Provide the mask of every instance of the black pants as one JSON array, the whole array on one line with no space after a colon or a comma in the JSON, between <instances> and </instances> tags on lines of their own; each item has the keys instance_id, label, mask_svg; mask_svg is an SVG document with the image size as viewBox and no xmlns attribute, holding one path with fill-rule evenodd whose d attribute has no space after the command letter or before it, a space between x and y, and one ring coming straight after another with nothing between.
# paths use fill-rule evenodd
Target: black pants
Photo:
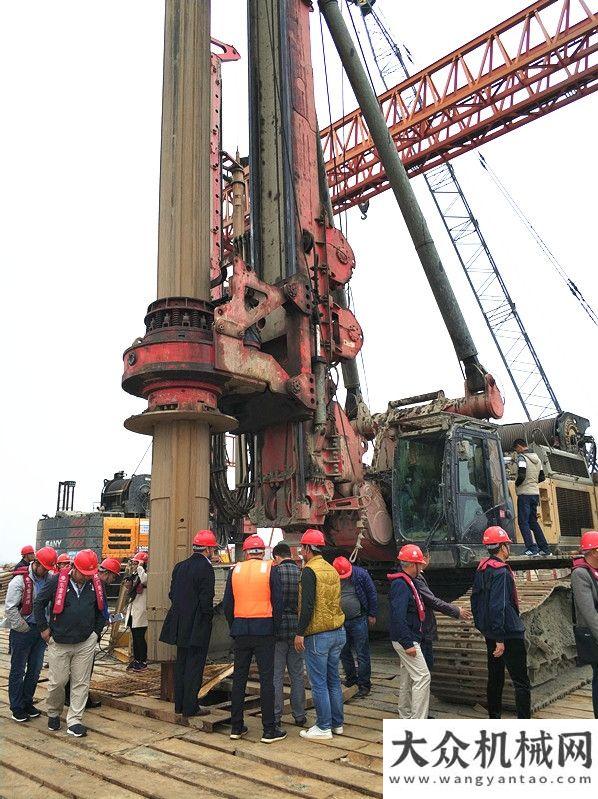
<instances>
[{"instance_id":1,"label":"black pants","mask_svg":"<svg viewBox=\"0 0 598 799\"><path fill-rule=\"evenodd\" d=\"M147 627L131 627L132 641L133 655L133 659L138 662L145 663L147 662L147 646L146 635Z\"/></svg>"},{"instance_id":2,"label":"black pants","mask_svg":"<svg viewBox=\"0 0 598 799\"><path fill-rule=\"evenodd\" d=\"M274 663L275 641L274 636L240 636L234 639L234 670L231 700L231 722L233 730L243 727L243 712L246 686L251 662L254 655L257 663L260 681L260 698L262 721L264 732L275 728L274 707Z\"/></svg>"},{"instance_id":3,"label":"black pants","mask_svg":"<svg viewBox=\"0 0 598 799\"><path fill-rule=\"evenodd\" d=\"M196 713L199 705L198 694L201 687L208 650L209 640L204 647L177 647L177 657L174 669L175 687L174 691L175 699L175 712L190 716Z\"/></svg>"},{"instance_id":4,"label":"black pants","mask_svg":"<svg viewBox=\"0 0 598 799\"><path fill-rule=\"evenodd\" d=\"M422 638L420 643L420 647L426 663L430 672L432 672L434 665L434 656L433 643L432 639L428 638Z\"/></svg>"},{"instance_id":5,"label":"black pants","mask_svg":"<svg viewBox=\"0 0 598 799\"><path fill-rule=\"evenodd\" d=\"M501 718L502 708L502 697L505 675L505 666L512 680L515 692L515 699L517 718L522 719L531 719L531 688L527 670L527 661L524 640L517 638L504 640L505 648L502 657L496 658L492 654L496 646L496 641L486 638L488 671L487 694L487 701L489 718Z\"/></svg>"}]
</instances>

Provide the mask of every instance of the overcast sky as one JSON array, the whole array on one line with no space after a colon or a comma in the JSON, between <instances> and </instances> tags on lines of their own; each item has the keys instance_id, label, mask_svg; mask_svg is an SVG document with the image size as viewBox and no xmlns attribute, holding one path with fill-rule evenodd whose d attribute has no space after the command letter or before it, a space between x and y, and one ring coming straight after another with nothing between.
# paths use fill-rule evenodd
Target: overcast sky
<instances>
[{"instance_id":1,"label":"overcast sky","mask_svg":"<svg viewBox=\"0 0 598 799\"><path fill-rule=\"evenodd\" d=\"M0 132L3 383L1 388L2 462L0 477L0 561L13 559L23 543L34 542L37 518L54 512L58 480L76 479L75 507L88 510L98 501L103 480L119 469L131 473L147 451L148 439L123 430L122 421L145 404L121 391L122 351L142 332L145 309L155 296L163 29L163 0L30 0L26 3L0 3L0 62L4 118ZM352 286L359 319L365 331L364 359L371 410L381 411L391 399L441 388L454 397L463 394L460 369L394 201L388 192L372 201L368 221L362 222L357 211L348 214L348 236L358 259ZM485 146L482 151L594 306L598 304L596 257L596 97L590 96ZM453 163L563 407L593 418L597 410L596 333L479 166L475 152ZM394 0L377 0L397 39L406 42L421 68L522 8L521 0L398 3ZM224 149L247 151L245 0L213 0L213 36L236 45L244 60L224 66ZM421 178L413 182L485 365L496 375L507 401L506 420L524 418ZM313 15L318 110L322 124L329 120L322 76L319 19ZM333 117L341 116L341 81L335 56L327 43ZM139 470L150 471L150 457L145 457ZM344 108L351 109L345 80Z\"/></svg>"}]
</instances>

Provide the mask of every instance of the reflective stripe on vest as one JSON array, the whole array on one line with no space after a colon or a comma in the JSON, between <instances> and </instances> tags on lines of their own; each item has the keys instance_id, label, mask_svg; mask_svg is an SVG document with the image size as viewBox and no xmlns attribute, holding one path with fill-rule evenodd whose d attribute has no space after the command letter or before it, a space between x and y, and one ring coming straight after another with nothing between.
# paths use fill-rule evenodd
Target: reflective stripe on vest
<instances>
[{"instance_id":1,"label":"reflective stripe on vest","mask_svg":"<svg viewBox=\"0 0 598 799\"><path fill-rule=\"evenodd\" d=\"M234 618L271 618L273 614L272 609L270 589L270 575L273 561L250 559L235 566L232 577L232 588L234 599Z\"/></svg>"}]
</instances>

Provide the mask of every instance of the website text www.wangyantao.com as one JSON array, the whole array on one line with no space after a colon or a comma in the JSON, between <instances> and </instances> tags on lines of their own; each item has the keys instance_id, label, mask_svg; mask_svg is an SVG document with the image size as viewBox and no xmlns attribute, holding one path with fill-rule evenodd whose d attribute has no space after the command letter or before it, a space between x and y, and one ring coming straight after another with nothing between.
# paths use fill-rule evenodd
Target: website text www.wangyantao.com
<instances>
[{"instance_id":1,"label":"website text www.wangyantao.com","mask_svg":"<svg viewBox=\"0 0 598 799\"><path fill-rule=\"evenodd\" d=\"M434 784L445 785L471 785L477 787L488 787L501 785L546 785L550 784L563 785L590 785L593 779L589 776L535 776L531 775L495 776L488 775L466 776L452 776L448 775L433 777L421 775L415 776L397 776L387 776L388 783L392 785Z\"/></svg>"}]
</instances>

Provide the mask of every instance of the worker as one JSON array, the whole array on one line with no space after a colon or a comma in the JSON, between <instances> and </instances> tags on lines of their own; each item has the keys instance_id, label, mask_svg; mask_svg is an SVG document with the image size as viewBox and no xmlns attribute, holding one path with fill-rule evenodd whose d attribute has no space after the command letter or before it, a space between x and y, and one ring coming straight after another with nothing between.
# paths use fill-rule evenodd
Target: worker
<instances>
[{"instance_id":1,"label":"worker","mask_svg":"<svg viewBox=\"0 0 598 799\"><path fill-rule=\"evenodd\" d=\"M86 727L81 723L88 697L90 680L96 648L105 624L104 611L105 595L102 583L98 576L98 559L96 553L87 548L76 553L70 573L65 570L50 578L38 594L34 602L35 619L44 641L48 642L49 681L47 689L46 708L48 716L48 728L52 731L60 730L60 716L64 707L66 682L71 681L70 705L67 716L67 733L76 737L87 736Z\"/></svg>"},{"instance_id":2,"label":"worker","mask_svg":"<svg viewBox=\"0 0 598 799\"><path fill-rule=\"evenodd\" d=\"M539 456L529 449L526 441L520 438L515 440L513 445L517 456L517 477L515 483L515 489L517 497L517 516L520 531L526 547L525 554L529 556L547 556L551 554L549 546L538 520L539 490L539 484L545 480L544 474Z\"/></svg>"},{"instance_id":3,"label":"worker","mask_svg":"<svg viewBox=\"0 0 598 799\"><path fill-rule=\"evenodd\" d=\"M230 627L230 633L234 640L234 668L231 701L231 740L242 738L249 730L244 724L243 712L246 686L251 662L254 655L257 662L260 684L260 700L263 731L261 742L269 744L286 738L287 733L276 725L274 711L274 687L275 619L278 624L282 609L280 581L276 569L272 569L273 561L265 561L265 544L259 535L249 535L243 542L244 561L237 563L228 576L223 601L223 609Z\"/></svg>"},{"instance_id":4,"label":"worker","mask_svg":"<svg viewBox=\"0 0 598 799\"><path fill-rule=\"evenodd\" d=\"M17 572L23 573L22 572L23 569L27 570L29 566L35 559L35 551L32 545L24 545L21 550L21 559L15 566L13 570L13 575Z\"/></svg>"},{"instance_id":5,"label":"worker","mask_svg":"<svg viewBox=\"0 0 598 799\"><path fill-rule=\"evenodd\" d=\"M275 628L274 677L274 714L276 727L280 727L284 699L283 694L284 674L287 669L291 685L290 703L295 725L303 727L306 722L305 704L304 659L303 653L295 650L294 639L297 632L298 614L298 597L300 570L291 556L291 550L287 542L281 541L275 545L272 551L281 590L281 616Z\"/></svg>"},{"instance_id":6,"label":"worker","mask_svg":"<svg viewBox=\"0 0 598 799\"><path fill-rule=\"evenodd\" d=\"M58 556L56 564L58 574L62 569L70 569L71 565L71 560L69 554L63 553Z\"/></svg>"},{"instance_id":7,"label":"worker","mask_svg":"<svg viewBox=\"0 0 598 799\"><path fill-rule=\"evenodd\" d=\"M40 715L40 711L32 704L43 663L46 644L35 621L33 610L34 600L48 580L48 574L54 567L56 560L56 551L51 547L44 547L39 549L27 568L14 575L8 584L5 602L5 626L10 627L9 640L9 649L11 657L8 687L10 708L13 720L20 722L25 722Z\"/></svg>"},{"instance_id":8,"label":"worker","mask_svg":"<svg viewBox=\"0 0 598 799\"><path fill-rule=\"evenodd\" d=\"M345 617L344 627L346 634L346 642L341 652L340 658L345 674L345 686L358 685L356 698L366 697L371 692L371 668L369 634L369 629L375 625L378 612L377 595L375 585L367 570L354 564L344 557L338 557L332 562L341 579L341 607ZM357 658L357 670L355 663Z\"/></svg>"},{"instance_id":9,"label":"worker","mask_svg":"<svg viewBox=\"0 0 598 799\"><path fill-rule=\"evenodd\" d=\"M169 596L171 603L160 633L160 641L177 647L174 671L174 698L175 712L187 717L208 715L209 711L201 707L198 701L198 695L201 688L212 628L215 585L214 569L211 562L217 543L214 533L210 530L200 530L193 538L191 556L175 565L172 575Z\"/></svg>"},{"instance_id":10,"label":"worker","mask_svg":"<svg viewBox=\"0 0 598 799\"><path fill-rule=\"evenodd\" d=\"M340 654L346 642L344 624L345 618L341 608L341 589L339 574L322 556L321 552L325 544L324 534L316 529L307 529L300 540L304 564L300 580L298 629L294 647L299 652L305 652L306 665L312 691L312 697L316 713L316 723L308 729L300 731L300 736L308 740L332 739L333 733L343 735L343 698L339 672Z\"/></svg>"},{"instance_id":11,"label":"worker","mask_svg":"<svg viewBox=\"0 0 598 799\"><path fill-rule=\"evenodd\" d=\"M583 662L591 665L593 671L592 688L592 694L594 717L598 719L598 531L586 531L581 538L581 548L582 557L574 560L571 580L574 602L574 622L578 631L577 635L583 630L584 646L584 651L579 653L582 657Z\"/></svg>"},{"instance_id":12,"label":"worker","mask_svg":"<svg viewBox=\"0 0 598 799\"><path fill-rule=\"evenodd\" d=\"M487 705L490 718L501 719L505 666L508 671L514 686L517 717L523 719L531 717L531 689L527 669L527 659L524 639L525 629L520 615L518 598L514 576L507 563L512 542L505 530L497 526L491 526L483 533L483 542L490 556L481 560L475 575L471 598L471 607L476 628L483 634L486 640L488 676L487 681Z\"/></svg>"},{"instance_id":13,"label":"worker","mask_svg":"<svg viewBox=\"0 0 598 799\"><path fill-rule=\"evenodd\" d=\"M136 671L142 671L147 669L147 645L146 636L148 624L147 611L147 593L146 589L148 578L147 572L148 560L147 552L139 551L132 559L133 572L125 578L127 586L128 603L126 608L124 626L130 628L132 637L133 659L126 668Z\"/></svg>"},{"instance_id":14,"label":"worker","mask_svg":"<svg viewBox=\"0 0 598 799\"><path fill-rule=\"evenodd\" d=\"M111 623L111 617L109 613L105 586L113 583L120 572L120 561L115 558L107 558L102 561L98 569L98 577L104 588L104 606L102 610L106 625ZM93 698L89 693L84 709L96 709L102 706L102 701ZM70 678L65 687L65 706L70 706ZM93 669L95 665L95 653L91 671L90 680L93 673ZM99 641L95 652L99 651ZM66 556L70 564L70 559L67 554ZM60 568L60 563L57 563Z\"/></svg>"},{"instance_id":15,"label":"worker","mask_svg":"<svg viewBox=\"0 0 598 799\"><path fill-rule=\"evenodd\" d=\"M416 585L416 579L421 573L425 564L424 556L420 548L412 543L401 546L398 554L399 570L387 576L390 581L389 601L391 642L400 659L398 712L401 719L428 719L430 693L430 672L421 648L423 622L425 617L425 607Z\"/></svg>"},{"instance_id":16,"label":"worker","mask_svg":"<svg viewBox=\"0 0 598 799\"><path fill-rule=\"evenodd\" d=\"M434 654L433 647L434 641L438 640L437 625L435 611L458 620L468 621L472 619L472 615L469 609L445 602L434 594L425 579L424 572L428 567L430 562L430 552L422 550L424 561L421 572L415 579L415 585L425 607L425 615L422 627L422 636L420 647L430 672L432 672L434 664Z\"/></svg>"}]
</instances>

